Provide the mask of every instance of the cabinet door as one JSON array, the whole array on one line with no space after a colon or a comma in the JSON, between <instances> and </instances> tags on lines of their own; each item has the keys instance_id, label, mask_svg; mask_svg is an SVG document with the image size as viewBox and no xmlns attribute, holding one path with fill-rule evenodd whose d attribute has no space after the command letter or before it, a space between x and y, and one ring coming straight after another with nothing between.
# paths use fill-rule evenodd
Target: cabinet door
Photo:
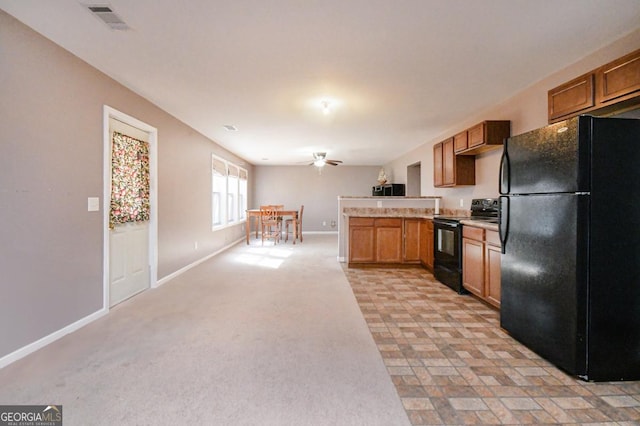
<instances>
[{"instance_id":1,"label":"cabinet door","mask_svg":"<svg viewBox=\"0 0 640 426\"><path fill-rule=\"evenodd\" d=\"M426 223L427 232L426 233L426 242L425 257L426 255L425 263L428 268L433 271L434 263L434 229L432 220L427 220Z\"/></svg>"},{"instance_id":2,"label":"cabinet door","mask_svg":"<svg viewBox=\"0 0 640 426\"><path fill-rule=\"evenodd\" d=\"M484 123L481 123L469 129L468 134L469 134L468 147L470 148L475 147L481 145L485 143L485 127Z\"/></svg>"},{"instance_id":3,"label":"cabinet door","mask_svg":"<svg viewBox=\"0 0 640 426\"><path fill-rule=\"evenodd\" d=\"M434 186L438 187L443 185L443 143L438 143L434 145Z\"/></svg>"},{"instance_id":4,"label":"cabinet door","mask_svg":"<svg viewBox=\"0 0 640 426\"><path fill-rule=\"evenodd\" d=\"M423 266L429 268L427 269L433 270L433 224L432 220L424 219L420 221L420 260Z\"/></svg>"},{"instance_id":5,"label":"cabinet door","mask_svg":"<svg viewBox=\"0 0 640 426\"><path fill-rule=\"evenodd\" d=\"M417 219L404 219L404 262L420 262L420 248L421 244L420 227L421 220Z\"/></svg>"},{"instance_id":6,"label":"cabinet door","mask_svg":"<svg viewBox=\"0 0 640 426\"><path fill-rule=\"evenodd\" d=\"M456 158L454 152L454 148L453 137L443 142L443 180L443 185L455 185L456 181L455 179L456 175L455 170L455 162Z\"/></svg>"},{"instance_id":7,"label":"cabinet door","mask_svg":"<svg viewBox=\"0 0 640 426\"><path fill-rule=\"evenodd\" d=\"M598 103L606 104L620 101L633 96L640 96L640 49L600 68L596 72L597 99Z\"/></svg>"},{"instance_id":8,"label":"cabinet door","mask_svg":"<svg viewBox=\"0 0 640 426\"><path fill-rule=\"evenodd\" d=\"M375 226L375 241L376 261L380 263L402 263L402 227L400 221L400 226Z\"/></svg>"},{"instance_id":9,"label":"cabinet door","mask_svg":"<svg viewBox=\"0 0 640 426\"><path fill-rule=\"evenodd\" d=\"M548 112L549 122L551 122L566 118L595 105L594 86L594 73L588 73L553 89L548 92Z\"/></svg>"},{"instance_id":10,"label":"cabinet door","mask_svg":"<svg viewBox=\"0 0 640 426\"><path fill-rule=\"evenodd\" d=\"M480 297L484 298L484 243L479 241L474 240L467 238L463 238L463 285L467 290Z\"/></svg>"},{"instance_id":11,"label":"cabinet door","mask_svg":"<svg viewBox=\"0 0 640 426\"><path fill-rule=\"evenodd\" d=\"M349 263L371 263L375 261L375 245L374 220L369 218L353 218L350 220L349 235Z\"/></svg>"},{"instance_id":12,"label":"cabinet door","mask_svg":"<svg viewBox=\"0 0 640 426\"><path fill-rule=\"evenodd\" d=\"M493 305L500 308L501 282L501 250L499 246L494 246L486 243L485 260L485 288L486 300Z\"/></svg>"},{"instance_id":13,"label":"cabinet door","mask_svg":"<svg viewBox=\"0 0 640 426\"><path fill-rule=\"evenodd\" d=\"M454 151L457 153L465 150L469 147L468 142L468 133L466 130L454 136Z\"/></svg>"}]
</instances>

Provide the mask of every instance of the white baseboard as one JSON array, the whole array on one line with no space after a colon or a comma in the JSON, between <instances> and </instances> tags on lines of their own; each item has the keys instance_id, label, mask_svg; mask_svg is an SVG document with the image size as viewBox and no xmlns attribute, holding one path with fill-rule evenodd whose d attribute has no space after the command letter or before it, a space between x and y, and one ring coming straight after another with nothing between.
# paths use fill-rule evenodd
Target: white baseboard
<instances>
[{"instance_id":1,"label":"white baseboard","mask_svg":"<svg viewBox=\"0 0 640 426\"><path fill-rule=\"evenodd\" d=\"M108 313L108 309L103 308L71 324L48 335L11 353L1 358L0 359L0 369L52 343L68 334L69 334L98 319Z\"/></svg>"},{"instance_id":2,"label":"white baseboard","mask_svg":"<svg viewBox=\"0 0 640 426\"><path fill-rule=\"evenodd\" d=\"M338 231L306 231L305 230L304 235L311 234L317 234L321 235L332 234L338 234Z\"/></svg>"},{"instance_id":3,"label":"white baseboard","mask_svg":"<svg viewBox=\"0 0 640 426\"><path fill-rule=\"evenodd\" d=\"M228 249L242 241L245 241L246 237L244 236L237 240L202 258L172 273L158 280L155 287L158 287L164 284L182 274L196 266L202 263Z\"/></svg>"}]
</instances>

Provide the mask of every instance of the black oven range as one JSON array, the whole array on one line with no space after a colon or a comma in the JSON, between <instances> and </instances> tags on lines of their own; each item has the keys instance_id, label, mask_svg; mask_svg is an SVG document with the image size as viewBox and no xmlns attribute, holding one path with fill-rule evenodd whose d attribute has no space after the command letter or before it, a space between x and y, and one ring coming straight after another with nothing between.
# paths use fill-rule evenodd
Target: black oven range
<instances>
[{"instance_id":1,"label":"black oven range","mask_svg":"<svg viewBox=\"0 0 640 426\"><path fill-rule=\"evenodd\" d=\"M460 294L469 293L463 288L462 281L462 227L461 220L480 220L491 223L499 223L499 199L495 198L472 199L470 216L435 216L433 221L434 225L434 275L436 279Z\"/></svg>"}]
</instances>

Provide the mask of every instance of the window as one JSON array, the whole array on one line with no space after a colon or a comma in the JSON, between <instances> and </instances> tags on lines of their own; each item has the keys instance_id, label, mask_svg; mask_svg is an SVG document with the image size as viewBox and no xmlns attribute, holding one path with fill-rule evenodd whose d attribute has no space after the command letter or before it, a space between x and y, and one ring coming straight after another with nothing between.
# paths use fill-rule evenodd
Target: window
<instances>
[{"instance_id":1,"label":"window","mask_svg":"<svg viewBox=\"0 0 640 426\"><path fill-rule=\"evenodd\" d=\"M231 223L238 220L239 216L238 212L239 208L238 197L239 187L239 169L236 165L228 164L228 175L227 182L228 186L227 197L227 222Z\"/></svg>"},{"instance_id":2,"label":"window","mask_svg":"<svg viewBox=\"0 0 640 426\"><path fill-rule=\"evenodd\" d=\"M223 227L246 219L247 197L247 190L248 172L236 165L214 155L212 158L212 224L213 228Z\"/></svg>"},{"instance_id":3,"label":"window","mask_svg":"<svg viewBox=\"0 0 640 426\"><path fill-rule=\"evenodd\" d=\"M239 188L238 197L240 217L241 221L246 219L247 202L248 184L248 173L245 169L240 169L239 180Z\"/></svg>"}]
</instances>

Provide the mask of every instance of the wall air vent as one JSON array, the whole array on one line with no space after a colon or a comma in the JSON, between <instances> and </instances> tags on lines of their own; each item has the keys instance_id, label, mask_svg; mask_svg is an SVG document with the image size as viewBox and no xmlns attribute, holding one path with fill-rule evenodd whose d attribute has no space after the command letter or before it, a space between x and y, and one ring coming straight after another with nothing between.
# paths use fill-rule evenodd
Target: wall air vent
<instances>
[{"instance_id":1,"label":"wall air vent","mask_svg":"<svg viewBox=\"0 0 640 426\"><path fill-rule=\"evenodd\" d=\"M108 6L106 5L86 5L87 9L110 28L114 30L127 30L131 28Z\"/></svg>"}]
</instances>

